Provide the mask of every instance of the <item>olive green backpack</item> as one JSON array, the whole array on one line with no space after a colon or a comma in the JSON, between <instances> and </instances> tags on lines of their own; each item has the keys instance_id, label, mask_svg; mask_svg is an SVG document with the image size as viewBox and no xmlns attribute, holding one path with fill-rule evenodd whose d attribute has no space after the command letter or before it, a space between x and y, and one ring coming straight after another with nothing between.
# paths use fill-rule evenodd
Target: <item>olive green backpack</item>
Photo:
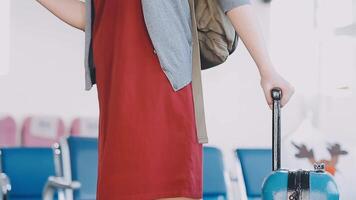
<instances>
[{"instance_id":1,"label":"olive green backpack","mask_svg":"<svg viewBox=\"0 0 356 200\"><path fill-rule=\"evenodd\" d=\"M233 53L236 49L238 40L238 36L233 26L228 18L224 12L221 8L218 0L194 0L194 7L196 23L198 31L199 44L200 48L201 66L202 70L214 67L225 62L229 55Z\"/></svg>"}]
</instances>

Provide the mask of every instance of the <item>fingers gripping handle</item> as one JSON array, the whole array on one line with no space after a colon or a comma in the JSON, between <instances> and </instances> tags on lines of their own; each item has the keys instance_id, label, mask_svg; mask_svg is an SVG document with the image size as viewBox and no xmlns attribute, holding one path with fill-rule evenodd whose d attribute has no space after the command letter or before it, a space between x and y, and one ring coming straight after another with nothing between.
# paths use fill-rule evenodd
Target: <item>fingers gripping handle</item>
<instances>
[{"instance_id":1,"label":"fingers gripping handle","mask_svg":"<svg viewBox=\"0 0 356 200\"><path fill-rule=\"evenodd\" d=\"M273 171L277 170L281 168L281 108L282 90L279 88L273 88L271 91L272 98L273 102L272 115L272 163L272 167Z\"/></svg>"}]
</instances>

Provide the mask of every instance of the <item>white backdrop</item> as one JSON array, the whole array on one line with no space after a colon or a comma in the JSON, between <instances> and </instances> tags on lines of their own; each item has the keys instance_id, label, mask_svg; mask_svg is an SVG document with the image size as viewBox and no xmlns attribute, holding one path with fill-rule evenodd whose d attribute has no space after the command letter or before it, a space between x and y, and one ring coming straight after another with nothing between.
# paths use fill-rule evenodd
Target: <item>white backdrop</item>
<instances>
[{"instance_id":1,"label":"white backdrop","mask_svg":"<svg viewBox=\"0 0 356 200\"><path fill-rule=\"evenodd\" d=\"M10 28L11 36L10 40L11 44L10 53L10 71L8 75L4 76L0 76L0 112L12 114L19 120L29 114L59 115L66 119L79 115L90 116L97 116L97 102L95 88L89 92L84 92L84 69L83 65L84 45L84 32L76 30L63 23L42 7L35 1L11 0L11 21Z\"/></svg>"},{"instance_id":2,"label":"white backdrop","mask_svg":"<svg viewBox=\"0 0 356 200\"><path fill-rule=\"evenodd\" d=\"M0 23L2 27L0 33L0 76L8 73L9 67L9 43L10 23L10 1L8 0L4 0L1 2L0 13Z\"/></svg>"}]
</instances>

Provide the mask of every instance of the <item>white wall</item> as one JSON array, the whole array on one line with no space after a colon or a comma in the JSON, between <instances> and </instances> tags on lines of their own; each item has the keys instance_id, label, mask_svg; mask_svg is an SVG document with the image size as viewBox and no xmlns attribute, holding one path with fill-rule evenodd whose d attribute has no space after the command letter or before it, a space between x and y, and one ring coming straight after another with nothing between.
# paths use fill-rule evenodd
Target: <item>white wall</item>
<instances>
[{"instance_id":1,"label":"white wall","mask_svg":"<svg viewBox=\"0 0 356 200\"><path fill-rule=\"evenodd\" d=\"M68 120L78 115L91 116L97 116L98 112L96 93L96 88L89 92L84 92L84 68L83 64L84 44L84 36L83 32L76 30L61 22L42 7L35 1L11 0L11 23L10 29L11 33L10 64L9 74L4 76L0 76L0 112L12 114L19 120L30 114L58 115Z\"/></svg>"},{"instance_id":2,"label":"white wall","mask_svg":"<svg viewBox=\"0 0 356 200\"><path fill-rule=\"evenodd\" d=\"M10 31L9 27L10 21L10 1L8 0L3 0L0 9L0 23L2 27L0 34L0 76L8 73L9 63L9 50L8 52L9 46L9 35Z\"/></svg>"}]
</instances>

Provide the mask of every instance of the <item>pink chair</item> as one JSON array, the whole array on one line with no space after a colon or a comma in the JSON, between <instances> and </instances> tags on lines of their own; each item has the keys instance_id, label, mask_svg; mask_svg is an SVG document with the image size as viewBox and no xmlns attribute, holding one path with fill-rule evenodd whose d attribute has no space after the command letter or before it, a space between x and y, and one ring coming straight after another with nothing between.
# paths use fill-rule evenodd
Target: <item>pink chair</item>
<instances>
[{"instance_id":1,"label":"pink chair","mask_svg":"<svg viewBox=\"0 0 356 200\"><path fill-rule=\"evenodd\" d=\"M0 116L0 147L11 147L16 146L16 123L14 119L10 116Z\"/></svg>"},{"instance_id":2,"label":"pink chair","mask_svg":"<svg viewBox=\"0 0 356 200\"><path fill-rule=\"evenodd\" d=\"M61 118L55 117L44 117L38 116L36 117L27 117L23 123L22 134L22 145L27 147L31 146L42 147L50 147L53 143L58 142L61 137L65 135L65 128L64 123Z\"/></svg>"},{"instance_id":3,"label":"pink chair","mask_svg":"<svg viewBox=\"0 0 356 200\"><path fill-rule=\"evenodd\" d=\"M71 135L76 136L94 137L98 137L98 119L94 118L77 118L73 120L71 127L71 132L70 130Z\"/></svg>"}]
</instances>

